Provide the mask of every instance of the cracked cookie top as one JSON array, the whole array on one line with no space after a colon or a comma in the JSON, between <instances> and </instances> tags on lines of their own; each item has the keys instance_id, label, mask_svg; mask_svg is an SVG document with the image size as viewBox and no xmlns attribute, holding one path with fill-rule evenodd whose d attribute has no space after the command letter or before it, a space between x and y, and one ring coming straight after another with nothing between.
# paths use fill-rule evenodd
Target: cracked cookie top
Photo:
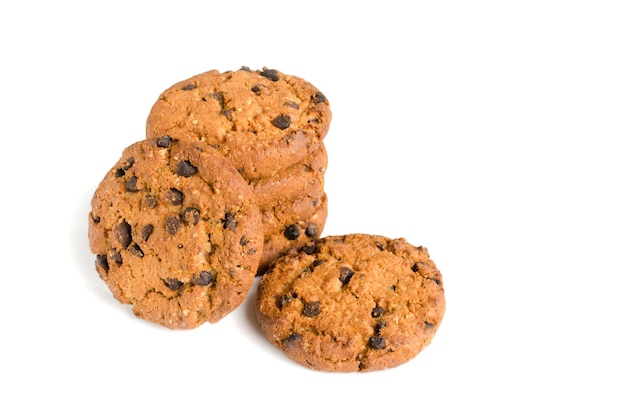
<instances>
[{"instance_id":1,"label":"cracked cookie top","mask_svg":"<svg viewBox=\"0 0 626 415\"><path fill-rule=\"evenodd\" d=\"M216 70L209 71L179 82L165 90L154 104L148 116L146 124L146 136L150 138L168 136L205 142L216 148L229 159L246 179L255 179L268 176L303 159L308 153L309 147L320 142L328 132L331 116L328 100L315 86L300 78L284 74L274 69L252 70L244 67L236 71L220 72Z\"/></svg>"},{"instance_id":2,"label":"cracked cookie top","mask_svg":"<svg viewBox=\"0 0 626 415\"><path fill-rule=\"evenodd\" d=\"M442 320L445 309L444 289L441 275L424 247L414 247L402 238L396 239L364 234L352 234L343 236L328 236L318 240L297 251L293 251L279 258L259 282L256 306L257 317L265 337L293 360L302 365L317 370L337 372L371 371L394 367L410 360L431 342Z\"/></svg>"},{"instance_id":3,"label":"cracked cookie top","mask_svg":"<svg viewBox=\"0 0 626 415\"><path fill-rule=\"evenodd\" d=\"M263 244L263 233L260 213L249 185L223 155L207 144L162 137L138 142L127 147L119 160L101 181L92 198L88 232L91 251L96 255L96 270L119 302L133 305L133 313L139 317L172 329L190 329L207 322L216 322L235 309L243 300L251 287L259 262Z\"/></svg>"}]
</instances>

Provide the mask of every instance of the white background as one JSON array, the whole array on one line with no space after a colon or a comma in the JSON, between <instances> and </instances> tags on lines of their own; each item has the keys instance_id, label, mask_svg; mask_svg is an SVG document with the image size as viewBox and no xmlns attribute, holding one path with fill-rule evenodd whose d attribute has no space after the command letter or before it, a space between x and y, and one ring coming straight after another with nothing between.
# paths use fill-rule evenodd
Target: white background
<instances>
[{"instance_id":1,"label":"white background","mask_svg":"<svg viewBox=\"0 0 626 415\"><path fill-rule=\"evenodd\" d=\"M5 2L0 6L1 238L0 413L40 413L308 413L543 414L565 413L626 414L626 289L626 149L626 3L619 1L341 1L275 2L234 1L110 2L33 1ZM242 306L219 323L177 333L134 318L129 307L118 304L96 274L87 239L87 218L92 192L126 146L143 138L145 119L158 94L173 83L209 69L237 69L243 65L256 69L265 66L308 79L328 97L334 117L326 141L330 161L325 180L330 212L324 235L359 232L401 237L428 248L444 277L448 306L444 321L432 344L411 362L385 372L342 374L316 372L294 364L262 338L254 320L253 291Z\"/></svg>"}]
</instances>

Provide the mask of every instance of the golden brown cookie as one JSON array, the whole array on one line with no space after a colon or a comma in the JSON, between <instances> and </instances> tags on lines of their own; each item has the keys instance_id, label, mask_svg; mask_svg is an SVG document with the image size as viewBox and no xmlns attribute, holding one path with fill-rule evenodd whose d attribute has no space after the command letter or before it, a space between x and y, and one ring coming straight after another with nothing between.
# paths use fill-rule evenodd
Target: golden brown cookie
<instances>
[{"instance_id":1,"label":"golden brown cookie","mask_svg":"<svg viewBox=\"0 0 626 415\"><path fill-rule=\"evenodd\" d=\"M324 188L324 178L326 169L328 162L328 158L324 144L320 143L315 150L310 153L305 159L279 171L272 176L249 181L250 185L256 194L259 207L262 210L270 208L279 205L289 204L296 200L308 195L315 195L320 196Z\"/></svg>"},{"instance_id":2,"label":"golden brown cookie","mask_svg":"<svg viewBox=\"0 0 626 415\"><path fill-rule=\"evenodd\" d=\"M309 152L309 147L320 142L328 131L331 119L331 113L328 100L317 88L303 79L266 68L254 71L244 67L240 70L221 73L215 70L202 73L172 85L161 94L151 109L146 122L146 134L147 138L167 136L205 142L215 147L230 160L247 180L271 176L277 171L304 159Z\"/></svg>"},{"instance_id":3,"label":"golden brown cookie","mask_svg":"<svg viewBox=\"0 0 626 415\"><path fill-rule=\"evenodd\" d=\"M259 273L263 274L279 256L292 249L298 249L319 238L324 229L328 214L328 201L325 192L321 197L312 199L308 197L299 200L291 206L271 211L262 211L262 221L264 225L264 240L263 251L259 266Z\"/></svg>"},{"instance_id":4,"label":"golden brown cookie","mask_svg":"<svg viewBox=\"0 0 626 415\"><path fill-rule=\"evenodd\" d=\"M96 257L96 270L119 302L132 304L135 316L173 329L190 329L207 322L216 322L232 311L243 301L251 286L259 263L263 242L261 218L253 193L246 182L228 160L207 144L195 141L161 138L141 141L127 147L119 160L103 179L93 195L89 217L89 246Z\"/></svg>"},{"instance_id":5,"label":"golden brown cookie","mask_svg":"<svg viewBox=\"0 0 626 415\"><path fill-rule=\"evenodd\" d=\"M265 337L295 362L313 369L335 372L373 371L398 366L413 358L431 342L442 320L445 309L443 282L440 274L425 248L412 246L406 240L359 234L341 236L328 236L308 245L305 249L290 252L278 259L259 282L256 305L258 320Z\"/></svg>"}]
</instances>

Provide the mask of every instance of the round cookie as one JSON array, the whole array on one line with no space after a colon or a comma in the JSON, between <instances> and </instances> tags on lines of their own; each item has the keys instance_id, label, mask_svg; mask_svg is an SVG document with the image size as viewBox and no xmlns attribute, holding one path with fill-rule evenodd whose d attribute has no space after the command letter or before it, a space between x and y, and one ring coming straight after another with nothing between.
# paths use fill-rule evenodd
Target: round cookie
<instances>
[{"instance_id":1,"label":"round cookie","mask_svg":"<svg viewBox=\"0 0 626 415\"><path fill-rule=\"evenodd\" d=\"M278 211L271 212L267 211L262 212L264 227L264 240L263 251L259 266L259 274L263 274L279 256L292 249L298 249L319 238L323 231L328 215L328 201L325 193L318 199L312 199L306 198L300 202L315 208L305 213L298 213L298 206L284 207Z\"/></svg>"},{"instance_id":2,"label":"round cookie","mask_svg":"<svg viewBox=\"0 0 626 415\"><path fill-rule=\"evenodd\" d=\"M157 137L168 136L205 142L220 150L235 166L246 179L270 176L279 170L305 158L309 151L309 147L321 141L329 129L331 114L328 100L318 89L303 79L266 68L254 71L244 67L240 70L221 73L215 69L179 82L165 90L151 108L146 124L146 137Z\"/></svg>"},{"instance_id":3,"label":"round cookie","mask_svg":"<svg viewBox=\"0 0 626 415\"><path fill-rule=\"evenodd\" d=\"M277 204L289 203L306 195L319 194L324 188L324 177L328 161L326 150L324 144L320 143L317 149L312 152L306 159L279 171L271 177L266 177L250 181L250 185L257 197L257 202L261 210L275 206Z\"/></svg>"},{"instance_id":4,"label":"round cookie","mask_svg":"<svg viewBox=\"0 0 626 415\"><path fill-rule=\"evenodd\" d=\"M292 251L278 259L260 281L258 287L256 309L259 323L265 337L294 361L306 367L322 371L341 372L371 371L394 367L409 361L431 342L443 318L445 307L443 283L440 274L425 248L412 246L406 240L359 234L342 236L327 236L298 251Z\"/></svg>"},{"instance_id":5,"label":"round cookie","mask_svg":"<svg viewBox=\"0 0 626 415\"><path fill-rule=\"evenodd\" d=\"M101 181L92 198L88 232L91 251L96 255L96 270L119 302L132 305L135 316L174 329L190 329L207 322L216 322L235 309L248 293L257 271L263 244L261 218L253 193L246 182L231 164L218 151L203 143L166 138L140 141L127 147L116 164Z\"/></svg>"}]
</instances>

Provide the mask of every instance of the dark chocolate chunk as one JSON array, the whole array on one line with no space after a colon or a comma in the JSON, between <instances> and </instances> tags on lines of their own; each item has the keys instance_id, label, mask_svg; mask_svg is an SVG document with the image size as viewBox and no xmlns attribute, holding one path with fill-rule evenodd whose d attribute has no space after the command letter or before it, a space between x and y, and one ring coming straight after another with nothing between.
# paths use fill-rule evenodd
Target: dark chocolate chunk
<instances>
[{"instance_id":1,"label":"dark chocolate chunk","mask_svg":"<svg viewBox=\"0 0 626 415\"><path fill-rule=\"evenodd\" d=\"M147 241L154 229L154 227L152 224L148 224L144 226L141 231L141 235L144 241Z\"/></svg>"},{"instance_id":2,"label":"dark chocolate chunk","mask_svg":"<svg viewBox=\"0 0 626 415\"><path fill-rule=\"evenodd\" d=\"M279 74L277 70L273 69L263 68L263 70L259 72L260 75L269 79L275 82L279 80Z\"/></svg>"},{"instance_id":3,"label":"dark chocolate chunk","mask_svg":"<svg viewBox=\"0 0 626 415\"><path fill-rule=\"evenodd\" d=\"M297 293L292 293L290 294L285 294L283 295L278 299L276 304L279 310L282 310L284 306L285 306L297 297Z\"/></svg>"},{"instance_id":4,"label":"dark chocolate chunk","mask_svg":"<svg viewBox=\"0 0 626 415\"><path fill-rule=\"evenodd\" d=\"M206 286L213 282L217 274L215 270L210 270L208 271L201 271L198 275L198 276L194 278L194 283L201 286Z\"/></svg>"},{"instance_id":5,"label":"dark chocolate chunk","mask_svg":"<svg viewBox=\"0 0 626 415\"><path fill-rule=\"evenodd\" d=\"M306 253L308 255L312 255L316 253L317 253L317 245L313 243L314 244L305 245L300 248L299 251L302 252Z\"/></svg>"},{"instance_id":6,"label":"dark chocolate chunk","mask_svg":"<svg viewBox=\"0 0 626 415\"><path fill-rule=\"evenodd\" d=\"M220 92L213 92L209 93L203 97L203 100L206 101L209 99L213 99L216 100L221 106L224 102L224 95Z\"/></svg>"},{"instance_id":7,"label":"dark chocolate chunk","mask_svg":"<svg viewBox=\"0 0 626 415\"><path fill-rule=\"evenodd\" d=\"M166 200L172 204L176 206L182 205L184 197L183 193L179 190L174 188L171 188L166 195Z\"/></svg>"},{"instance_id":8,"label":"dark chocolate chunk","mask_svg":"<svg viewBox=\"0 0 626 415\"><path fill-rule=\"evenodd\" d=\"M157 198L152 195L146 195L144 199L145 201L146 206L149 208L155 208L157 205Z\"/></svg>"},{"instance_id":9,"label":"dark chocolate chunk","mask_svg":"<svg viewBox=\"0 0 626 415\"><path fill-rule=\"evenodd\" d=\"M200 213L197 208L189 207L182 212L181 217L182 221L187 225L194 225L198 223L200 219Z\"/></svg>"},{"instance_id":10,"label":"dark chocolate chunk","mask_svg":"<svg viewBox=\"0 0 626 415\"><path fill-rule=\"evenodd\" d=\"M196 85L192 84L189 84L184 86L180 89L187 91L192 90L196 88Z\"/></svg>"},{"instance_id":11,"label":"dark chocolate chunk","mask_svg":"<svg viewBox=\"0 0 626 415\"><path fill-rule=\"evenodd\" d=\"M288 107L296 109L300 109L299 105L296 102L292 101L287 101L283 104Z\"/></svg>"},{"instance_id":12,"label":"dark chocolate chunk","mask_svg":"<svg viewBox=\"0 0 626 415\"><path fill-rule=\"evenodd\" d=\"M380 350L385 348L386 346L386 342L384 338L379 336L373 336L368 340L369 347L375 350Z\"/></svg>"},{"instance_id":13,"label":"dark chocolate chunk","mask_svg":"<svg viewBox=\"0 0 626 415\"><path fill-rule=\"evenodd\" d=\"M326 261L321 259L317 259L313 261L312 266L314 268L321 265L321 264L325 262Z\"/></svg>"},{"instance_id":14,"label":"dark chocolate chunk","mask_svg":"<svg viewBox=\"0 0 626 415\"><path fill-rule=\"evenodd\" d=\"M325 95L318 91L312 98L312 101L314 104L326 102L326 98Z\"/></svg>"},{"instance_id":15,"label":"dark chocolate chunk","mask_svg":"<svg viewBox=\"0 0 626 415\"><path fill-rule=\"evenodd\" d=\"M274 126L282 130L283 130L289 127L291 123L291 119L289 115L285 114L282 114L273 119L273 124Z\"/></svg>"},{"instance_id":16,"label":"dark chocolate chunk","mask_svg":"<svg viewBox=\"0 0 626 415\"><path fill-rule=\"evenodd\" d=\"M287 344L296 341L300 340L302 338L301 334L300 334L296 332L292 332L285 340L286 345Z\"/></svg>"},{"instance_id":17,"label":"dark chocolate chunk","mask_svg":"<svg viewBox=\"0 0 626 415\"><path fill-rule=\"evenodd\" d=\"M339 271L339 279L344 285L348 284L354 273L352 269L348 267L341 267Z\"/></svg>"},{"instance_id":18,"label":"dark chocolate chunk","mask_svg":"<svg viewBox=\"0 0 626 415\"><path fill-rule=\"evenodd\" d=\"M183 286L183 282L177 279L173 278L166 278L164 281L165 285L169 288L174 291L178 290Z\"/></svg>"},{"instance_id":19,"label":"dark chocolate chunk","mask_svg":"<svg viewBox=\"0 0 626 415\"><path fill-rule=\"evenodd\" d=\"M156 143L157 147L163 148L167 148L170 146L172 139L170 136L166 135L156 139Z\"/></svg>"},{"instance_id":20,"label":"dark chocolate chunk","mask_svg":"<svg viewBox=\"0 0 626 415\"><path fill-rule=\"evenodd\" d=\"M122 177L126 174L124 169L122 168L118 168L115 172L115 174L114 174L116 178Z\"/></svg>"},{"instance_id":21,"label":"dark chocolate chunk","mask_svg":"<svg viewBox=\"0 0 626 415\"><path fill-rule=\"evenodd\" d=\"M180 227L181 223L181 219L177 216L170 216L166 218L166 228L169 234L172 235L176 234L176 233Z\"/></svg>"},{"instance_id":22,"label":"dark chocolate chunk","mask_svg":"<svg viewBox=\"0 0 626 415\"><path fill-rule=\"evenodd\" d=\"M312 222L308 224L306 228L305 233L306 236L311 238L316 237L318 233L318 229L317 224L316 224Z\"/></svg>"},{"instance_id":23,"label":"dark chocolate chunk","mask_svg":"<svg viewBox=\"0 0 626 415\"><path fill-rule=\"evenodd\" d=\"M384 311L383 307L377 306L372 309L371 315L373 318L377 318L382 316L384 312Z\"/></svg>"},{"instance_id":24,"label":"dark chocolate chunk","mask_svg":"<svg viewBox=\"0 0 626 415\"><path fill-rule=\"evenodd\" d=\"M122 258L121 253L116 249L114 248L110 251L109 256L114 262L118 264L122 264Z\"/></svg>"},{"instance_id":25,"label":"dark chocolate chunk","mask_svg":"<svg viewBox=\"0 0 626 415\"><path fill-rule=\"evenodd\" d=\"M190 177L196 174L197 174L198 170L197 167L193 166L190 162L189 160L184 160L179 163L176 169L176 174L177 174L184 177Z\"/></svg>"},{"instance_id":26,"label":"dark chocolate chunk","mask_svg":"<svg viewBox=\"0 0 626 415\"><path fill-rule=\"evenodd\" d=\"M136 243L133 243L128 249L130 253L138 257L142 258L144 255L143 251L141 249Z\"/></svg>"},{"instance_id":27,"label":"dark chocolate chunk","mask_svg":"<svg viewBox=\"0 0 626 415\"><path fill-rule=\"evenodd\" d=\"M289 240L296 240L300 236L300 232L299 228L297 224L292 224L285 229L284 234L285 238Z\"/></svg>"},{"instance_id":28,"label":"dark chocolate chunk","mask_svg":"<svg viewBox=\"0 0 626 415\"><path fill-rule=\"evenodd\" d=\"M319 316L321 303L318 301L314 301L312 302L306 303L303 310L303 314L308 317L314 317L318 315Z\"/></svg>"},{"instance_id":29,"label":"dark chocolate chunk","mask_svg":"<svg viewBox=\"0 0 626 415\"><path fill-rule=\"evenodd\" d=\"M251 89L251 91L257 95L260 95L261 91L261 89L262 85L256 84Z\"/></svg>"},{"instance_id":30,"label":"dark chocolate chunk","mask_svg":"<svg viewBox=\"0 0 626 415\"><path fill-rule=\"evenodd\" d=\"M96 263L102 267L105 271L109 271L109 267L108 260L106 255L97 255L96 258Z\"/></svg>"},{"instance_id":31,"label":"dark chocolate chunk","mask_svg":"<svg viewBox=\"0 0 626 415\"><path fill-rule=\"evenodd\" d=\"M138 178L135 176L131 176L133 177L128 178L125 183L125 187L128 192L136 192L138 191L137 184Z\"/></svg>"},{"instance_id":32,"label":"dark chocolate chunk","mask_svg":"<svg viewBox=\"0 0 626 415\"><path fill-rule=\"evenodd\" d=\"M229 230L234 231L238 223L235 218L233 214L227 211L223 220L223 225L224 229L228 229Z\"/></svg>"},{"instance_id":33,"label":"dark chocolate chunk","mask_svg":"<svg viewBox=\"0 0 626 415\"><path fill-rule=\"evenodd\" d=\"M126 221L123 221L116 226L116 234L118 242L125 248L129 245L132 240L131 227Z\"/></svg>"}]
</instances>

